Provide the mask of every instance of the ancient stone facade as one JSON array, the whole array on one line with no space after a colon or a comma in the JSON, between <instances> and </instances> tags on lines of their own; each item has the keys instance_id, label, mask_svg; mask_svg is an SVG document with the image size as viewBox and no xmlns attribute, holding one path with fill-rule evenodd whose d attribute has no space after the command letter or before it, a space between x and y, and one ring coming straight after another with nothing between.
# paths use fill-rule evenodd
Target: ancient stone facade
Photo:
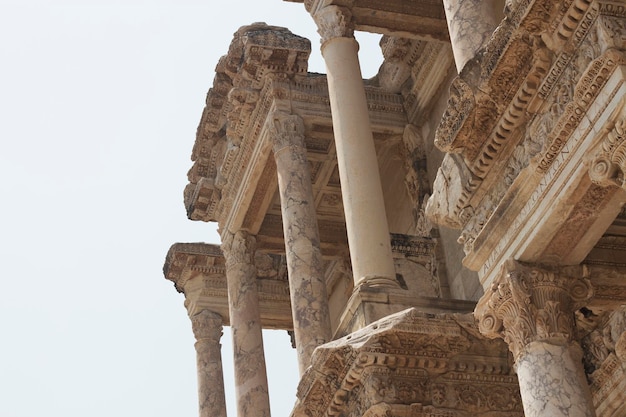
<instances>
[{"instance_id":1,"label":"ancient stone facade","mask_svg":"<svg viewBox=\"0 0 626 417\"><path fill-rule=\"evenodd\" d=\"M223 325L233 327L238 417L270 415L261 328L285 329L293 335L301 378L292 416L445 417L554 416L618 417L626 415L626 310L626 82L626 2L585 0L412 0L370 1L300 0L318 27L327 75L307 72L311 43L286 29L259 23L237 30L228 51L219 62L198 130L184 198L189 219L218 223L223 245L174 244L167 256L164 273L184 295L197 343L200 416L225 415L219 336ZM354 30L380 33L384 60L376 77L362 80Z\"/></svg>"}]
</instances>

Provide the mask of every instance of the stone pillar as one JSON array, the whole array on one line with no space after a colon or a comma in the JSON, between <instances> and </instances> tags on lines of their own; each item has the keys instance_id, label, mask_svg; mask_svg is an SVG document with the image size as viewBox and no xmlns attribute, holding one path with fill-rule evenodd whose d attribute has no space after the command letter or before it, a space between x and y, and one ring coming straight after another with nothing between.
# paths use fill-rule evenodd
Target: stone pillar
<instances>
[{"instance_id":1,"label":"stone pillar","mask_svg":"<svg viewBox=\"0 0 626 417\"><path fill-rule=\"evenodd\" d=\"M458 73L460 73L467 62L474 57L479 50L485 45L502 18L504 2L501 0L443 0L446 17L448 25L452 49Z\"/></svg>"},{"instance_id":2,"label":"stone pillar","mask_svg":"<svg viewBox=\"0 0 626 417\"><path fill-rule=\"evenodd\" d=\"M487 337L503 337L514 357L525 415L527 417L595 417L595 411L582 363L582 349L574 339L575 329L574 312L583 306L591 297L593 292L589 280L585 278L578 267L568 267L556 272L510 260L504 265L502 274L486 292L477 305L475 313L479 322L480 331Z\"/></svg>"},{"instance_id":3,"label":"stone pillar","mask_svg":"<svg viewBox=\"0 0 626 417\"><path fill-rule=\"evenodd\" d=\"M222 335L222 317L218 314L208 310L203 310L191 317L192 327L196 341L195 346L197 358L199 417L227 417L225 398L220 339Z\"/></svg>"},{"instance_id":4,"label":"stone pillar","mask_svg":"<svg viewBox=\"0 0 626 417\"><path fill-rule=\"evenodd\" d=\"M342 194L355 286L366 284L370 286L389 286L398 287L391 251L390 237L385 209L377 157L370 125L366 96L358 59L358 44L353 35L350 11L336 6L328 6L315 11L313 16L318 26L322 41L321 51L326 64L329 93Z\"/></svg>"},{"instance_id":5,"label":"stone pillar","mask_svg":"<svg viewBox=\"0 0 626 417\"><path fill-rule=\"evenodd\" d=\"M304 126L300 117L276 111L271 117L270 131L273 139L273 148L277 169L285 243L295 340L298 356L300 376L310 364L311 355L316 347L331 340L331 333L327 294L321 255L319 234L309 166L304 139Z\"/></svg>"},{"instance_id":6,"label":"stone pillar","mask_svg":"<svg viewBox=\"0 0 626 417\"><path fill-rule=\"evenodd\" d=\"M254 237L243 231L239 231L233 234L226 232L222 235L222 250L225 254L229 305L229 311L233 342L237 409L239 417L270 417L268 387L259 308L258 291L256 279L256 268L254 264L255 246L256 242Z\"/></svg>"}]
</instances>

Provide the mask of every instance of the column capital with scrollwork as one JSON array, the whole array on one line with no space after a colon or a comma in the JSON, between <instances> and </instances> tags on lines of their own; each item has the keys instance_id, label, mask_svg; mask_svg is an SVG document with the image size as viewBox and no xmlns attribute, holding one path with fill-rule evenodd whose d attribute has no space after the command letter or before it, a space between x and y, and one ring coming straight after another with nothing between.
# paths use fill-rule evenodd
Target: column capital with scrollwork
<instances>
[{"instance_id":1,"label":"column capital with scrollwork","mask_svg":"<svg viewBox=\"0 0 626 417\"><path fill-rule=\"evenodd\" d=\"M269 116L268 125L270 135L272 142L274 154L285 148L292 146L304 147L305 145L304 135L305 129L303 120L300 116L282 111L275 111Z\"/></svg>"},{"instance_id":2,"label":"column capital with scrollwork","mask_svg":"<svg viewBox=\"0 0 626 417\"><path fill-rule=\"evenodd\" d=\"M509 259L503 266L501 274L486 291L476 307L475 315L479 322L479 328L482 334L491 338L503 338L508 345L516 360L523 355L527 346L534 341L562 344L570 343L574 337L575 325L574 312L584 306L591 298L593 294L592 286L581 267L564 267L557 269L532 265Z\"/></svg>"},{"instance_id":3,"label":"column capital with scrollwork","mask_svg":"<svg viewBox=\"0 0 626 417\"><path fill-rule=\"evenodd\" d=\"M323 7L311 13L318 28L318 32L321 37L322 49L328 41L337 38L354 38L354 24L351 11L346 8L333 5Z\"/></svg>"},{"instance_id":4,"label":"column capital with scrollwork","mask_svg":"<svg viewBox=\"0 0 626 417\"><path fill-rule=\"evenodd\" d=\"M205 309L200 312L190 317L192 324L192 330L197 341L206 340L210 340L219 343L222 335L222 329L223 321L221 315L206 309Z\"/></svg>"},{"instance_id":5,"label":"column capital with scrollwork","mask_svg":"<svg viewBox=\"0 0 626 417\"><path fill-rule=\"evenodd\" d=\"M222 241L221 248L225 258L226 267L229 268L237 264L254 265L254 259L256 247L256 237L245 231L241 230L233 233L226 231L222 234Z\"/></svg>"}]
</instances>

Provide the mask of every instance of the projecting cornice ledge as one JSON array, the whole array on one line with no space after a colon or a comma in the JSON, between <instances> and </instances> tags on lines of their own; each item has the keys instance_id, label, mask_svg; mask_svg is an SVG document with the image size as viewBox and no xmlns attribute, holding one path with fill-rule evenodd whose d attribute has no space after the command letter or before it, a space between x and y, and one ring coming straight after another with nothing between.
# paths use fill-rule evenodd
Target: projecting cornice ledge
<instances>
[{"instance_id":1,"label":"projecting cornice ledge","mask_svg":"<svg viewBox=\"0 0 626 417\"><path fill-rule=\"evenodd\" d=\"M239 29L235 34L228 51L219 61L212 87L207 94L206 104L198 129L192 155L193 165L188 174L189 183L184 192L185 204L189 218L193 220L220 221L220 213L226 213L234 198L231 183L231 171L235 172L235 176L244 174L238 156L241 146L254 146L254 143L241 144L248 125L245 120L266 120L254 115L268 108L257 104L268 77L287 78L307 75L310 40L292 34L288 29L257 23Z\"/></svg>"}]
</instances>

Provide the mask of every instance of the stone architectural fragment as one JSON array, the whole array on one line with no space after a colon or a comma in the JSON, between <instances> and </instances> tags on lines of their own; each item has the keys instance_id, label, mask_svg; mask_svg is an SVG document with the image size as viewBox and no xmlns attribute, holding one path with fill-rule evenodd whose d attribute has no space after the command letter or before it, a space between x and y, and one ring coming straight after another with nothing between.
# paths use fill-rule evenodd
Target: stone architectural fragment
<instances>
[{"instance_id":1,"label":"stone architectural fragment","mask_svg":"<svg viewBox=\"0 0 626 417\"><path fill-rule=\"evenodd\" d=\"M189 219L218 222L226 258L216 246L176 244L169 252L164 272L184 294L191 319L211 316L215 335L220 321L234 328L240 415L269 415L260 327L292 331L302 376L293 416L445 417L580 416L617 417L624 415L626 267L626 144L626 4L621 0L397 0L299 0L318 26L328 75L307 72L311 43L283 28L257 23L237 30L227 54L219 61L194 146L184 201ZM380 33L383 59L377 76L362 81L354 32L361 30ZM215 354L215 337L198 352L198 376L216 374ZM219 415L221 400L210 396L200 380L201 411ZM243 333L242 322L251 324Z\"/></svg>"}]
</instances>

